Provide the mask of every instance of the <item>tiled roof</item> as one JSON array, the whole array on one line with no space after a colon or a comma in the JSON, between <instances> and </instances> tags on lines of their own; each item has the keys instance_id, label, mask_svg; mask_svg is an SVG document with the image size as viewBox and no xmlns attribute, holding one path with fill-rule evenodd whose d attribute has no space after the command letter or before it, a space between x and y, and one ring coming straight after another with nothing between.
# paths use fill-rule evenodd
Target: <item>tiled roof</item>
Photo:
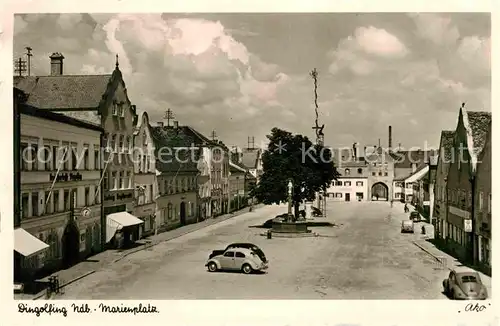
<instances>
[{"instance_id":1,"label":"tiled roof","mask_svg":"<svg viewBox=\"0 0 500 326\"><path fill-rule=\"evenodd\" d=\"M417 173L427 166L426 164L420 164L422 165L418 165L415 171L416 172L411 172L411 171L401 176L396 177L394 180L395 181L402 181L407 179L413 175Z\"/></svg>"},{"instance_id":2,"label":"tiled roof","mask_svg":"<svg viewBox=\"0 0 500 326\"><path fill-rule=\"evenodd\" d=\"M433 154L432 151L414 150L412 151L401 151L397 153L391 153L391 156L395 157L395 168L411 168L413 163L417 163L417 170L421 165L425 165Z\"/></svg>"},{"instance_id":3,"label":"tiled roof","mask_svg":"<svg viewBox=\"0 0 500 326\"><path fill-rule=\"evenodd\" d=\"M80 120L99 125L101 125L101 117L98 112L99 111L93 110L90 110L86 111L58 111L58 113L65 115L72 118Z\"/></svg>"},{"instance_id":4,"label":"tiled roof","mask_svg":"<svg viewBox=\"0 0 500 326\"><path fill-rule=\"evenodd\" d=\"M24 91L28 96L27 104L34 106L41 109L83 109L98 108L103 96L106 92L107 88L112 76L111 74L105 75L71 75L49 76L14 76L14 86Z\"/></svg>"},{"instance_id":5,"label":"tiled roof","mask_svg":"<svg viewBox=\"0 0 500 326\"><path fill-rule=\"evenodd\" d=\"M241 163L246 167L252 169L257 167L258 160L261 153L261 149L244 149L242 152L242 161Z\"/></svg>"},{"instance_id":6,"label":"tiled roof","mask_svg":"<svg viewBox=\"0 0 500 326\"><path fill-rule=\"evenodd\" d=\"M199 149L174 151L172 148L177 147L197 147L203 145L203 141L200 140L198 135L194 134L191 127L181 126L175 129L172 127L164 127L156 126L150 128L152 140L155 144L156 168L161 172L172 172L176 173L187 172L198 172L198 161L200 153ZM164 148L170 148L170 151L165 150Z\"/></svg>"},{"instance_id":7,"label":"tiled roof","mask_svg":"<svg viewBox=\"0 0 500 326\"><path fill-rule=\"evenodd\" d=\"M445 160L450 163L451 157L451 149L453 148L454 138L455 132L453 131L443 130L441 133L441 139L440 144L441 148L439 154L444 156Z\"/></svg>"},{"instance_id":8,"label":"tiled roof","mask_svg":"<svg viewBox=\"0 0 500 326\"><path fill-rule=\"evenodd\" d=\"M486 137L490 127L491 119L491 112L466 111L468 117L469 125L472 131L473 145L474 154L479 155L481 152L486 142Z\"/></svg>"},{"instance_id":9,"label":"tiled roof","mask_svg":"<svg viewBox=\"0 0 500 326\"><path fill-rule=\"evenodd\" d=\"M77 127L94 130L97 131L102 132L103 130L100 125L100 122L96 124L88 123L79 119L75 119L62 114L46 110L41 110L28 105L23 103L19 105L19 113L34 116L40 118L58 122L71 125Z\"/></svg>"}]
</instances>

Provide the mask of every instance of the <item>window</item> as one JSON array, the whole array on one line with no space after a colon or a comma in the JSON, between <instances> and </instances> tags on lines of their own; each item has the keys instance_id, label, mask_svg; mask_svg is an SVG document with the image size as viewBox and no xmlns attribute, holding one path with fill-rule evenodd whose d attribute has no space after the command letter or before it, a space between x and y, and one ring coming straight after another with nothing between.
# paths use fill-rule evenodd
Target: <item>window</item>
<instances>
[{"instance_id":1,"label":"window","mask_svg":"<svg viewBox=\"0 0 500 326\"><path fill-rule=\"evenodd\" d=\"M380 170L378 174L380 176L382 176L382 172Z\"/></svg>"},{"instance_id":2,"label":"window","mask_svg":"<svg viewBox=\"0 0 500 326\"><path fill-rule=\"evenodd\" d=\"M59 150L58 146L53 146L52 149L52 161L53 165L52 168L53 170L57 170L59 167L59 162L57 153L58 155Z\"/></svg>"},{"instance_id":3,"label":"window","mask_svg":"<svg viewBox=\"0 0 500 326\"><path fill-rule=\"evenodd\" d=\"M235 255L236 254L232 251L228 251L224 253L224 257L234 257Z\"/></svg>"},{"instance_id":4,"label":"window","mask_svg":"<svg viewBox=\"0 0 500 326\"><path fill-rule=\"evenodd\" d=\"M28 154L28 144L26 143L21 143L20 146L20 157L21 171L25 171L28 170L28 163L29 159Z\"/></svg>"},{"instance_id":5,"label":"window","mask_svg":"<svg viewBox=\"0 0 500 326\"><path fill-rule=\"evenodd\" d=\"M350 175L350 169L346 168L345 170L345 174L348 175Z\"/></svg>"},{"instance_id":6,"label":"window","mask_svg":"<svg viewBox=\"0 0 500 326\"><path fill-rule=\"evenodd\" d=\"M71 209L70 202L70 191L68 190L64 190L64 209L65 211L69 211Z\"/></svg>"},{"instance_id":7,"label":"window","mask_svg":"<svg viewBox=\"0 0 500 326\"><path fill-rule=\"evenodd\" d=\"M167 216L169 220L173 218L173 206L170 202L167 206L167 210L168 214Z\"/></svg>"},{"instance_id":8,"label":"window","mask_svg":"<svg viewBox=\"0 0 500 326\"><path fill-rule=\"evenodd\" d=\"M89 170L90 159L89 154L89 149L90 148L86 147L84 149L84 170Z\"/></svg>"},{"instance_id":9,"label":"window","mask_svg":"<svg viewBox=\"0 0 500 326\"><path fill-rule=\"evenodd\" d=\"M384 176L388 176L388 172L384 172Z\"/></svg>"},{"instance_id":10,"label":"window","mask_svg":"<svg viewBox=\"0 0 500 326\"><path fill-rule=\"evenodd\" d=\"M358 168L357 172L359 173L357 174L362 174L363 171L362 168Z\"/></svg>"},{"instance_id":11,"label":"window","mask_svg":"<svg viewBox=\"0 0 500 326\"><path fill-rule=\"evenodd\" d=\"M32 195L32 216L39 216L39 196L38 192L33 192Z\"/></svg>"},{"instance_id":12,"label":"window","mask_svg":"<svg viewBox=\"0 0 500 326\"><path fill-rule=\"evenodd\" d=\"M117 172L115 171L113 171L111 177L111 189L117 189L118 187Z\"/></svg>"},{"instance_id":13,"label":"window","mask_svg":"<svg viewBox=\"0 0 500 326\"><path fill-rule=\"evenodd\" d=\"M132 188L131 181L132 181L131 178L131 172L129 171L127 172L126 173L126 180L125 184L126 188Z\"/></svg>"},{"instance_id":14,"label":"window","mask_svg":"<svg viewBox=\"0 0 500 326\"><path fill-rule=\"evenodd\" d=\"M363 181L357 181L356 184L356 186L363 186Z\"/></svg>"},{"instance_id":15,"label":"window","mask_svg":"<svg viewBox=\"0 0 500 326\"><path fill-rule=\"evenodd\" d=\"M54 198L52 200L53 206L53 210L52 210L54 213L59 212L59 190L53 190L52 195L50 195Z\"/></svg>"},{"instance_id":16,"label":"window","mask_svg":"<svg viewBox=\"0 0 500 326\"><path fill-rule=\"evenodd\" d=\"M50 205L50 200L53 199L51 194L49 198L50 191L46 191L45 194L44 201L44 205L43 214L50 213L52 213L52 205Z\"/></svg>"},{"instance_id":17,"label":"window","mask_svg":"<svg viewBox=\"0 0 500 326\"><path fill-rule=\"evenodd\" d=\"M103 176L102 186L104 190L108 190L110 189L109 180L109 176L108 172L105 172Z\"/></svg>"},{"instance_id":18,"label":"window","mask_svg":"<svg viewBox=\"0 0 500 326\"><path fill-rule=\"evenodd\" d=\"M91 188L87 187L85 189L85 205L91 205L90 198L90 189Z\"/></svg>"},{"instance_id":19,"label":"window","mask_svg":"<svg viewBox=\"0 0 500 326\"><path fill-rule=\"evenodd\" d=\"M30 146L31 158L32 166L32 170L38 170L38 146L34 144L31 144Z\"/></svg>"},{"instance_id":20,"label":"window","mask_svg":"<svg viewBox=\"0 0 500 326\"><path fill-rule=\"evenodd\" d=\"M241 252L236 252L235 255L235 257L240 258L245 258L245 254Z\"/></svg>"},{"instance_id":21,"label":"window","mask_svg":"<svg viewBox=\"0 0 500 326\"><path fill-rule=\"evenodd\" d=\"M134 143L134 138L129 136L127 136L127 142L129 147L129 151L132 152Z\"/></svg>"},{"instance_id":22,"label":"window","mask_svg":"<svg viewBox=\"0 0 500 326\"><path fill-rule=\"evenodd\" d=\"M71 148L71 160L72 160L71 164L71 168L72 170L76 170L77 168L77 150L76 148L72 143Z\"/></svg>"},{"instance_id":23,"label":"window","mask_svg":"<svg viewBox=\"0 0 500 326\"><path fill-rule=\"evenodd\" d=\"M144 147L146 144L147 146L147 138L146 131L143 131L142 138Z\"/></svg>"},{"instance_id":24,"label":"window","mask_svg":"<svg viewBox=\"0 0 500 326\"><path fill-rule=\"evenodd\" d=\"M125 108L123 107L123 103L121 103L120 106L120 115L121 117L125 117Z\"/></svg>"},{"instance_id":25,"label":"window","mask_svg":"<svg viewBox=\"0 0 500 326\"><path fill-rule=\"evenodd\" d=\"M372 176L376 176L376 172L372 172Z\"/></svg>"},{"instance_id":26,"label":"window","mask_svg":"<svg viewBox=\"0 0 500 326\"><path fill-rule=\"evenodd\" d=\"M336 184L338 186L342 186L343 185L342 181L337 181Z\"/></svg>"},{"instance_id":27,"label":"window","mask_svg":"<svg viewBox=\"0 0 500 326\"><path fill-rule=\"evenodd\" d=\"M52 154L51 147L47 146L46 145L43 149L42 154L43 152L43 159L45 162L45 170L48 171L52 169L52 162L54 158L53 159Z\"/></svg>"},{"instance_id":28,"label":"window","mask_svg":"<svg viewBox=\"0 0 500 326\"><path fill-rule=\"evenodd\" d=\"M113 116L117 116L118 114L118 106L117 102L113 102L112 110L112 114Z\"/></svg>"},{"instance_id":29,"label":"window","mask_svg":"<svg viewBox=\"0 0 500 326\"><path fill-rule=\"evenodd\" d=\"M99 170L100 168L99 151L98 149L94 149L94 168L95 170Z\"/></svg>"},{"instance_id":30,"label":"window","mask_svg":"<svg viewBox=\"0 0 500 326\"><path fill-rule=\"evenodd\" d=\"M116 135L112 135L111 139L111 143L110 148L111 146L112 151L116 151Z\"/></svg>"},{"instance_id":31,"label":"window","mask_svg":"<svg viewBox=\"0 0 500 326\"><path fill-rule=\"evenodd\" d=\"M335 196L337 198L342 198L342 193L336 193Z\"/></svg>"},{"instance_id":32,"label":"window","mask_svg":"<svg viewBox=\"0 0 500 326\"><path fill-rule=\"evenodd\" d=\"M124 172L122 171L120 171L119 174L119 188L121 189L125 188Z\"/></svg>"},{"instance_id":33,"label":"window","mask_svg":"<svg viewBox=\"0 0 500 326\"><path fill-rule=\"evenodd\" d=\"M29 216L29 193L23 193L22 196L22 203L21 210L22 208L21 214L22 218L25 218Z\"/></svg>"},{"instance_id":34,"label":"window","mask_svg":"<svg viewBox=\"0 0 500 326\"><path fill-rule=\"evenodd\" d=\"M345 181L344 184L344 186L351 186L351 181Z\"/></svg>"},{"instance_id":35,"label":"window","mask_svg":"<svg viewBox=\"0 0 500 326\"><path fill-rule=\"evenodd\" d=\"M120 151L122 151L124 148L124 135L120 135L119 138L119 144L118 146Z\"/></svg>"},{"instance_id":36,"label":"window","mask_svg":"<svg viewBox=\"0 0 500 326\"><path fill-rule=\"evenodd\" d=\"M72 207L74 208L78 207L78 190L76 189L72 189Z\"/></svg>"}]
</instances>

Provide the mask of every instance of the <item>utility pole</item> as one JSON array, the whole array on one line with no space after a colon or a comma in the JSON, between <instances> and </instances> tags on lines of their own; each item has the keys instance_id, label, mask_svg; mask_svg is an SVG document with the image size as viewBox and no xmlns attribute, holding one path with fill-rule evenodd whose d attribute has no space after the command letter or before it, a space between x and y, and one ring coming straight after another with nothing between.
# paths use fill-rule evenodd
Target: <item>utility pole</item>
<instances>
[{"instance_id":1,"label":"utility pole","mask_svg":"<svg viewBox=\"0 0 500 326\"><path fill-rule=\"evenodd\" d=\"M171 126L170 125L170 120L173 120L175 117L172 110L169 108L168 108L165 113L164 119L168 120L167 121L167 127Z\"/></svg>"},{"instance_id":2,"label":"utility pole","mask_svg":"<svg viewBox=\"0 0 500 326\"><path fill-rule=\"evenodd\" d=\"M30 76L31 61L31 57L33 56L32 52L31 54L32 48L28 46L28 47L24 48L27 50L27 68L28 76Z\"/></svg>"}]
</instances>

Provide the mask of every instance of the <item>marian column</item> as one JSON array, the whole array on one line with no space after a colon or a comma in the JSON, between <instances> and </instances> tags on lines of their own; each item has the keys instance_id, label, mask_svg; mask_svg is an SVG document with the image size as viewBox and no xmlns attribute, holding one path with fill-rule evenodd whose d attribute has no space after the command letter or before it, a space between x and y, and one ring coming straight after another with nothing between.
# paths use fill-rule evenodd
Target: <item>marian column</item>
<instances>
[{"instance_id":1,"label":"marian column","mask_svg":"<svg viewBox=\"0 0 500 326\"><path fill-rule=\"evenodd\" d=\"M313 79L314 83L314 94L315 114L316 118L315 121L315 125L311 128L315 130L316 138L316 144L324 147L324 132L323 134L324 124L319 127L318 100L317 88L318 84L318 73L315 67L310 73L310 75ZM318 191L316 195L317 201L317 206L321 211L323 217L326 217L326 189Z\"/></svg>"}]
</instances>

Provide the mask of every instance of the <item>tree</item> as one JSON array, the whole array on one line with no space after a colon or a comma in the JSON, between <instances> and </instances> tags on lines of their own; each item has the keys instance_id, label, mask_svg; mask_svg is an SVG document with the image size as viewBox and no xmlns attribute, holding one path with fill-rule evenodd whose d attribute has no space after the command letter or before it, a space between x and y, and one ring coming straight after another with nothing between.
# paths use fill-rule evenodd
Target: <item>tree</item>
<instances>
[{"instance_id":1,"label":"tree","mask_svg":"<svg viewBox=\"0 0 500 326\"><path fill-rule=\"evenodd\" d=\"M295 217L298 218L299 206L303 200L314 201L316 192L327 189L333 180L337 180L339 175L333 163L332 150L320 145L314 145L307 137L300 135L293 135L289 132L274 127L267 137L270 141L267 150L262 154L263 174L252 194L261 202L267 204L277 204L287 202L288 198L287 189L288 178L293 180L293 190L292 201Z\"/></svg>"}]
</instances>

